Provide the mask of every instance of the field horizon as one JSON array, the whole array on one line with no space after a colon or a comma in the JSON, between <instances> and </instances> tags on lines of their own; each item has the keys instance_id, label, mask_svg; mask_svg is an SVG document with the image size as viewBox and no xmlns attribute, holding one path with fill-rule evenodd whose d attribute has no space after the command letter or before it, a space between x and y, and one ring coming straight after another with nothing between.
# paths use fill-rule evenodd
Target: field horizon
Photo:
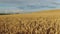
<instances>
[{"instance_id":1,"label":"field horizon","mask_svg":"<svg viewBox=\"0 0 60 34\"><path fill-rule=\"evenodd\" d=\"M60 34L60 10L45 10L47 11L35 12L34 12L26 14L16 14L4 15L0 15L0 34Z\"/></svg>"}]
</instances>

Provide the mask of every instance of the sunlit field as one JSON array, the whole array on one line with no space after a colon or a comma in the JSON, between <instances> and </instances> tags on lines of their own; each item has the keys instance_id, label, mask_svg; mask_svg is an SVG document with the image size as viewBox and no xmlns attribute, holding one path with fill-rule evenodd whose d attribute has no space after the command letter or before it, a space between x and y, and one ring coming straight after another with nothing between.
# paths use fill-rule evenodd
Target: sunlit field
<instances>
[{"instance_id":1,"label":"sunlit field","mask_svg":"<svg viewBox=\"0 0 60 34\"><path fill-rule=\"evenodd\" d=\"M9 15L0 15L0 34L60 34L60 10L47 10L44 12L45 11L41 12L38 12L26 14L15 14L11 15L13 14ZM49 12L48 13L48 11L49 11Z\"/></svg>"}]
</instances>

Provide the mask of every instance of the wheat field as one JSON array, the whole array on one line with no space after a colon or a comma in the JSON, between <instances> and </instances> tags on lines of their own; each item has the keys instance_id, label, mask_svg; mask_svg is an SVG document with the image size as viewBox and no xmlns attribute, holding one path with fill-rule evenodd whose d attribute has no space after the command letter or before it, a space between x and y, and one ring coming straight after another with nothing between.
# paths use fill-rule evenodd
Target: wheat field
<instances>
[{"instance_id":1,"label":"wheat field","mask_svg":"<svg viewBox=\"0 0 60 34\"><path fill-rule=\"evenodd\" d=\"M47 10L44 12L45 11L41 12L38 12L26 14L20 14L6 15L0 15L0 34L60 34L60 10Z\"/></svg>"}]
</instances>

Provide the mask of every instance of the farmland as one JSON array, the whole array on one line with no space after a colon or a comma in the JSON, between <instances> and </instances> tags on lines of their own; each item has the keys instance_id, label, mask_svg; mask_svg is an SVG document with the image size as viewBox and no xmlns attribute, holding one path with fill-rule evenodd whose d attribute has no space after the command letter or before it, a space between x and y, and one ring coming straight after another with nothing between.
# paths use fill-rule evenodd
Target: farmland
<instances>
[{"instance_id":1,"label":"farmland","mask_svg":"<svg viewBox=\"0 0 60 34\"><path fill-rule=\"evenodd\" d=\"M47 11L45 11L45 12L43 11L43 12L35 12L35 13L29 13L29 14L13 14L13 15L0 15L0 34L60 34L60 10L47 10ZM49 11L49 12L48 11Z\"/></svg>"}]
</instances>

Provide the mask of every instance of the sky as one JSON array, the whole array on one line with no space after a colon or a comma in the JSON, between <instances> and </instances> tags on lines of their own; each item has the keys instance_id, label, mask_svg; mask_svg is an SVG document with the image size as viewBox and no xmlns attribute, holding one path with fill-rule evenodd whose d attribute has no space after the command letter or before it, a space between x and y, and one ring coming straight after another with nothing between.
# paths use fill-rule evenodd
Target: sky
<instances>
[{"instance_id":1,"label":"sky","mask_svg":"<svg viewBox=\"0 0 60 34\"><path fill-rule=\"evenodd\" d=\"M35 11L47 9L51 9L60 8L60 0L0 0L0 13L6 12L8 13L10 10L10 12L14 12L12 10L19 10L27 12ZM5 10L6 10L6 11L5 12ZM15 11L15 12L16 12L17 11ZM18 11L18 12L19 12L20 11ZM8 11L8 12L7 12L7 11Z\"/></svg>"}]
</instances>

